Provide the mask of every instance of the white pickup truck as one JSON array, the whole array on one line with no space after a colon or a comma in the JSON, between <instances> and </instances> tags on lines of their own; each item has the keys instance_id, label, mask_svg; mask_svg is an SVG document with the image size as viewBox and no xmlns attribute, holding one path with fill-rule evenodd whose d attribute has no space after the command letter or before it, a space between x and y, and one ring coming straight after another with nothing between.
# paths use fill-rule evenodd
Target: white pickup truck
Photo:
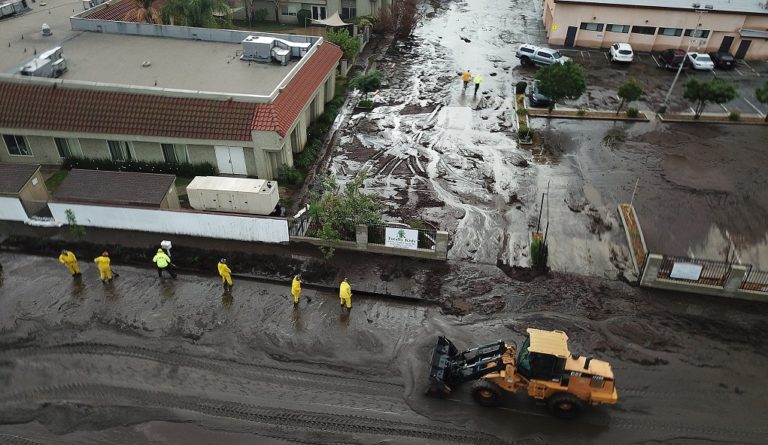
<instances>
[{"instance_id":1,"label":"white pickup truck","mask_svg":"<svg viewBox=\"0 0 768 445\"><path fill-rule=\"evenodd\" d=\"M550 65L556 63L563 64L571 60L569 57L563 56L557 50L549 48L536 46L527 44L522 44L515 53L516 57L520 59L522 64L527 64L536 63L544 65Z\"/></svg>"}]
</instances>

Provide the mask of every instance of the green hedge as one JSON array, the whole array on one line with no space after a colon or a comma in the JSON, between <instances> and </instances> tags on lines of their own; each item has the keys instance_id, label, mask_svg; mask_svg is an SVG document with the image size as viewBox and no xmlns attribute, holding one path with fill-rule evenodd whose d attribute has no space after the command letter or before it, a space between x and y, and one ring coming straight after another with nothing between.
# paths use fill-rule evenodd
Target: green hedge
<instances>
[{"instance_id":1,"label":"green hedge","mask_svg":"<svg viewBox=\"0 0 768 445\"><path fill-rule=\"evenodd\" d=\"M63 162L63 167L67 169L81 169L115 171L123 171L151 173L173 174L184 177L205 176L213 176L217 174L216 169L211 163L168 163L160 161L140 161L134 160L118 162L110 159L98 158L72 157L66 157Z\"/></svg>"}]
</instances>

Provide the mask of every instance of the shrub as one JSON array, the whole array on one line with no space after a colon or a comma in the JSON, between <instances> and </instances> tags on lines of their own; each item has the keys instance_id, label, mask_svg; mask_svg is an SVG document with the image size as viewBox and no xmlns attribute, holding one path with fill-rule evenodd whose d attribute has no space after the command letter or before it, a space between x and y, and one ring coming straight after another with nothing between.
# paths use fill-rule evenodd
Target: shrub
<instances>
[{"instance_id":1,"label":"shrub","mask_svg":"<svg viewBox=\"0 0 768 445\"><path fill-rule=\"evenodd\" d=\"M286 164L282 164L279 168L278 173L278 182L285 184L297 185L303 183L304 179L304 174L300 171L294 167L290 166Z\"/></svg>"},{"instance_id":2,"label":"shrub","mask_svg":"<svg viewBox=\"0 0 768 445\"><path fill-rule=\"evenodd\" d=\"M320 151L322 147L322 143L320 139L312 139L305 145L304 149L298 156L294 161L294 163L299 169L306 170L310 167L316 158Z\"/></svg>"},{"instance_id":3,"label":"shrub","mask_svg":"<svg viewBox=\"0 0 768 445\"><path fill-rule=\"evenodd\" d=\"M515 90L516 94L524 94L526 90L527 86L527 82L523 81L517 81Z\"/></svg>"},{"instance_id":4,"label":"shrub","mask_svg":"<svg viewBox=\"0 0 768 445\"><path fill-rule=\"evenodd\" d=\"M309 19L311 19L312 15L311 11L307 9L301 9L296 13L296 17L299 25L302 26L309 24Z\"/></svg>"},{"instance_id":5,"label":"shrub","mask_svg":"<svg viewBox=\"0 0 768 445\"><path fill-rule=\"evenodd\" d=\"M518 131L517 134L519 139L522 140L526 140L532 138L533 134L533 130L527 127L521 126Z\"/></svg>"},{"instance_id":6,"label":"shrub","mask_svg":"<svg viewBox=\"0 0 768 445\"><path fill-rule=\"evenodd\" d=\"M577 111L577 116L585 116L587 113L585 109L581 108L580 107Z\"/></svg>"},{"instance_id":7,"label":"shrub","mask_svg":"<svg viewBox=\"0 0 768 445\"><path fill-rule=\"evenodd\" d=\"M253 12L254 17L257 22L264 22L269 14L269 12L267 9L263 8L257 10Z\"/></svg>"},{"instance_id":8,"label":"shrub","mask_svg":"<svg viewBox=\"0 0 768 445\"><path fill-rule=\"evenodd\" d=\"M367 109L373 108L374 103L372 100L364 99L366 100L361 100L358 104L359 107L362 108L369 108Z\"/></svg>"},{"instance_id":9,"label":"shrub","mask_svg":"<svg viewBox=\"0 0 768 445\"><path fill-rule=\"evenodd\" d=\"M729 116L728 114L728 119L731 121L739 121L740 119L740 113L733 111L735 112L730 112Z\"/></svg>"},{"instance_id":10,"label":"shrub","mask_svg":"<svg viewBox=\"0 0 768 445\"><path fill-rule=\"evenodd\" d=\"M626 114L629 118L635 118L639 117L639 111L637 108L633 108L631 107L627 109Z\"/></svg>"},{"instance_id":11,"label":"shrub","mask_svg":"<svg viewBox=\"0 0 768 445\"><path fill-rule=\"evenodd\" d=\"M104 158L68 157L63 160L63 167L67 169L81 169L115 171L124 171L150 173L165 174L172 174L183 177L206 176L213 176L217 174L216 169L211 163L168 163L160 161L144 161L132 160L119 162Z\"/></svg>"},{"instance_id":12,"label":"shrub","mask_svg":"<svg viewBox=\"0 0 768 445\"><path fill-rule=\"evenodd\" d=\"M517 114L522 116L530 114L529 113L529 111L525 108L518 108L516 111Z\"/></svg>"}]
</instances>

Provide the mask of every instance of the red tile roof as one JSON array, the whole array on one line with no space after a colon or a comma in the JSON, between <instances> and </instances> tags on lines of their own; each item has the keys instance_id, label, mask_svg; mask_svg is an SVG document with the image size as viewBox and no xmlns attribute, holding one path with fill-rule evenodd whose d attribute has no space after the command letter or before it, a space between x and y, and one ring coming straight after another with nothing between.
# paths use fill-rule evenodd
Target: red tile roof
<instances>
[{"instance_id":1,"label":"red tile roof","mask_svg":"<svg viewBox=\"0 0 768 445\"><path fill-rule=\"evenodd\" d=\"M252 140L251 131L275 131L283 137L330 70L334 70L342 53L338 46L328 43L323 43L271 104L203 99L169 97L155 95L78 89L69 87L32 85L0 81L0 127L74 132L242 141Z\"/></svg>"},{"instance_id":2,"label":"red tile roof","mask_svg":"<svg viewBox=\"0 0 768 445\"><path fill-rule=\"evenodd\" d=\"M251 140L251 121L259 104L231 101L167 97L163 96L57 87L0 82L0 127L90 133L155 136L223 140Z\"/></svg>"},{"instance_id":3,"label":"red tile roof","mask_svg":"<svg viewBox=\"0 0 768 445\"><path fill-rule=\"evenodd\" d=\"M118 0L120 1L109 3L105 3L103 7L99 8L93 8L96 10L86 15L85 18L89 19L93 19L113 21L122 21L135 22L134 18L126 21L125 17L127 13L135 8L135 4L134 0ZM165 5L166 0L155 0L152 5L159 13L160 9Z\"/></svg>"}]
</instances>

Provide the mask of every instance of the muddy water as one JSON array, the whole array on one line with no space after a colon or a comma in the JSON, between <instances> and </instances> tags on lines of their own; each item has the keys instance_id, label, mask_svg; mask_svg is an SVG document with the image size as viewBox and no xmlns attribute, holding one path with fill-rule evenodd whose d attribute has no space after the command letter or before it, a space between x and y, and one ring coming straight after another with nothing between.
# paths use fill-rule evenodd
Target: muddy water
<instances>
[{"instance_id":1,"label":"muddy water","mask_svg":"<svg viewBox=\"0 0 768 445\"><path fill-rule=\"evenodd\" d=\"M43 443L79 444L128 441L132 443L238 443L331 442L378 443L385 439L400 443L495 443L500 440L528 440L534 443L635 443L683 438L761 444L768 435L760 414L767 394L761 380L768 360L763 334L767 327L765 305L667 293L641 292L622 283L555 274L525 283L511 280L495 268L469 264L443 276L442 289L446 295L473 294L476 314L459 317L445 316L434 306L356 297L351 315L341 312L336 295L305 291L299 308L294 309L286 287L238 280L231 298L223 295L215 279L186 275L160 283L151 270L119 267L120 276L107 288L97 281L95 268L84 264L82 283L75 283L53 259L0 253L4 269L0 295L0 440L16 435ZM501 409L484 409L472 403L467 386L458 389L447 401L423 397L430 351L438 334L445 334L463 348L500 338L520 342L527 326L565 330L571 338L571 351L609 360L615 368L621 400L619 406L590 409L579 421L566 424L550 417L543 408L522 395L509 398ZM479 315L487 304L491 316Z\"/></svg>"},{"instance_id":2,"label":"muddy water","mask_svg":"<svg viewBox=\"0 0 768 445\"><path fill-rule=\"evenodd\" d=\"M386 74L389 86L374 97L379 106L370 113L356 113L342 130L331 169L346 181L362 169L369 173L365 188L384 197L389 206L388 217L399 222L422 221L451 233L450 259L492 264L528 265L529 234L543 215L542 231L549 221L550 265L553 270L608 277L634 274L616 208L619 203L630 201L637 181L636 205L650 249L663 253L721 259L726 257L766 268L766 211L765 181L759 171L766 161L762 148L766 132L760 126L711 127L533 119L532 125L540 131L541 144L531 150L518 147L513 132L513 84L519 80L532 80L536 68L520 67L513 53L520 43L540 43L539 2L522 1L503 6L487 1L447 3L422 25L413 41L397 44L377 66ZM596 53L596 60L583 59L589 71L589 92L574 104L602 108L616 107L615 89L628 75L628 67L612 66ZM642 75L649 89L648 100L656 103L669 79L649 62L632 65L632 76ZM458 73L467 69L483 78L478 94L462 89ZM676 109L686 108L677 96L669 105Z\"/></svg>"}]
</instances>

